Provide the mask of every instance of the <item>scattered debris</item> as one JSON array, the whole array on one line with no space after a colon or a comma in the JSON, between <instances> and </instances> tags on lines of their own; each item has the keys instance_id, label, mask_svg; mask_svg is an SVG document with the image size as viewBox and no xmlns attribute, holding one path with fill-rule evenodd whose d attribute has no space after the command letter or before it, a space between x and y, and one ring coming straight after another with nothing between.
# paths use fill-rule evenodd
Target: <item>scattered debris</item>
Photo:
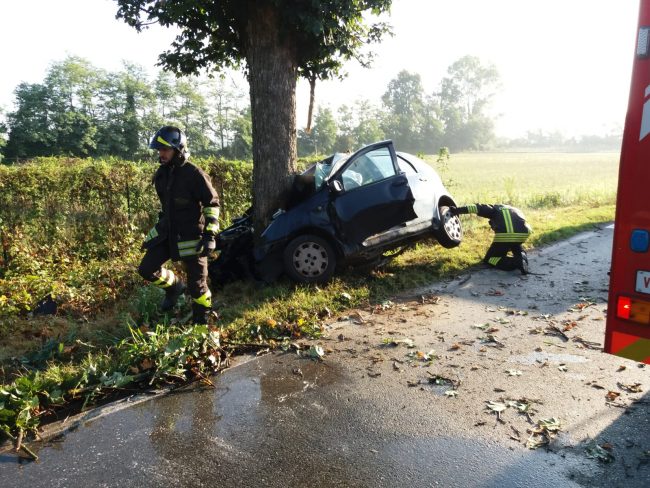
<instances>
[{"instance_id":1,"label":"scattered debris","mask_svg":"<svg viewBox=\"0 0 650 488\"><path fill-rule=\"evenodd\" d=\"M380 313L389 310L393 309L396 305L391 301L389 300L385 300L380 304L374 306L372 310L372 313Z\"/></svg>"},{"instance_id":2,"label":"scattered debris","mask_svg":"<svg viewBox=\"0 0 650 488\"><path fill-rule=\"evenodd\" d=\"M615 401L620 395L620 393L612 391L608 391L608 392L606 395L607 400L611 402Z\"/></svg>"},{"instance_id":3,"label":"scattered debris","mask_svg":"<svg viewBox=\"0 0 650 488\"><path fill-rule=\"evenodd\" d=\"M408 348L415 348L416 346L413 340L408 338L401 339L397 339L392 337L382 338L382 346L387 346L396 347L403 343Z\"/></svg>"},{"instance_id":4,"label":"scattered debris","mask_svg":"<svg viewBox=\"0 0 650 488\"><path fill-rule=\"evenodd\" d=\"M325 352L322 346L316 345L312 345L307 352L308 357L313 359L322 360L325 355Z\"/></svg>"},{"instance_id":5,"label":"scattered debris","mask_svg":"<svg viewBox=\"0 0 650 488\"><path fill-rule=\"evenodd\" d=\"M508 315L525 316L529 315L527 311L510 309L505 309L504 312Z\"/></svg>"},{"instance_id":6,"label":"scattered debris","mask_svg":"<svg viewBox=\"0 0 650 488\"><path fill-rule=\"evenodd\" d=\"M457 389L460 385L460 380L453 380L447 377L436 374L430 372L426 372L429 374L428 383L438 385L450 385Z\"/></svg>"},{"instance_id":7,"label":"scattered debris","mask_svg":"<svg viewBox=\"0 0 650 488\"><path fill-rule=\"evenodd\" d=\"M444 392L445 396L455 398L458 394L459 393L455 390L449 390Z\"/></svg>"},{"instance_id":8,"label":"scattered debris","mask_svg":"<svg viewBox=\"0 0 650 488\"><path fill-rule=\"evenodd\" d=\"M515 426L510 425L511 430L513 431L514 435L510 435L510 438L518 442L521 442L521 434L519 430L514 427Z\"/></svg>"},{"instance_id":9,"label":"scattered debris","mask_svg":"<svg viewBox=\"0 0 650 488\"><path fill-rule=\"evenodd\" d=\"M608 463L612 462L615 458L610 452L612 448L610 444L607 443L602 445L603 446L599 445L594 441L587 446L585 450L589 458L597 460L604 463Z\"/></svg>"},{"instance_id":10,"label":"scattered debris","mask_svg":"<svg viewBox=\"0 0 650 488\"><path fill-rule=\"evenodd\" d=\"M556 326L551 324L545 328L544 333L545 335L549 335L561 337L567 343L570 339L563 331Z\"/></svg>"},{"instance_id":11,"label":"scattered debris","mask_svg":"<svg viewBox=\"0 0 650 488\"><path fill-rule=\"evenodd\" d=\"M506 370L506 373L510 376L520 376L522 375L522 371L518 370Z\"/></svg>"},{"instance_id":12,"label":"scattered debris","mask_svg":"<svg viewBox=\"0 0 650 488\"><path fill-rule=\"evenodd\" d=\"M491 401L487 401L486 404L487 409L494 413L496 413L497 419L497 421L504 423L504 421L500 418L501 412L505 411L508 407L505 403Z\"/></svg>"},{"instance_id":13,"label":"scattered debris","mask_svg":"<svg viewBox=\"0 0 650 488\"><path fill-rule=\"evenodd\" d=\"M359 311L353 311L349 316L350 319L352 319L354 324L357 325L361 325L365 323L366 323L366 321L363 317Z\"/></svg>"},{"instance_id":14,"label":"scattered debris","mask_svg":"<svg viewBox=\"0 0 650 488\"><path fill-rule=\"evenodd\" d=\"M620 388L625 391L632 393L640 393L644 390L641 389L641 383L625 384L618 382L617 384L619 388Z\"/></svg>"},{"instance_id":15,"label":"scattered debris","mask_svg":"<svg viewBox=\"0 0 650 488\"><path fill-rule=\"evenodd\" d=\"M441 301L441 297L436 295L431 294L429 295L422 295L420 299L421 303L424 304L437 304Z\"/></svg>"},{"instance_id":16,"label":"scattered debris","mask_svg":"<svg viewBox=\"0 0 650 488\"><path fill-rule=\"evenodd\" d=\"M434 350L429 350L429 352L425 353L421 351L417 351L411 352L406 355L409 360L415 360L415 359L426 362L432 362L436 359L439 359L439 357Z\"/></svg>"},{"instance_id":17,"label":"scattered debris","mask_svg":"<svg viewBox=\"0 0 650 488\"><path fill-rule=\"evenodd\" d=\"M530 400L524 398L514 401L508 401L507 405L512 408L515 408L521 414L525 415L528 421L532 424L533 422L531 415L537 412L536 411L531 404L536 403L540 402Z\"/></svg>"},{"instance_id":18,"label":"scattered debris","mask_svg":"<svg viewBox=\"0 0 650 488\"><path fill-rule=\"evenodd\" d=\"M485 294L488 296L503 296L504 294L504 292L496 289L491 289Z\"/></svg>"},{"instance_id":19,"label":"scattered debris","mask_svg":"<svg viewBox=\"0 0 650 488\"><path fill-rule=\"evenodd\" d=\"M491 347L502 348L506 347L505 344L497 340L497 339L494 335L490 334L489 333L486 337L481 340L482 343L486 345Z\"/></svg>"},{"instance_id":20,"label":"scattered debris","mask_svg":"<svg viewBox=\"0 0 650 488\"><path fill-rule=\"evenodd\" d=\"M511 321L505 318L501 317L502 318L494 319L493 320L493 321L503 325L512 323L511 322Z\"/></svg>"},{"instance_id":21,"label":"scattered debris","mask_svg":"<svg viewBox=\"0 0 650 488\"><path fill-rule=\"evenodd\" d=\"M579 303L568 309L568 311L572 312L581 311L588 307L592 306L596 304L596 302L592 301L589 300L584 297L579 297L584 300L583 302Z\"/></svg>"},{"instance_id":22,"label":"scattered debris","mask_svg":"<svg viewBox=\"0 0 650 488\"><path fill-rule=\"evenodd\" d=\"M580 337L577 336L573 338L573 342L577 342L579 343L583 346L588 349L596 350L600 350L602 349L602 345L600 343L596 342L588 341Z\"/></svg>"},{"instance_id":23,"label":"scattered debris","mask_svg":"<svg viewBox=\"0 0 650 488\"><path fill-rule=\"evenodd\" d=\"M477 328L487 333L491 333L498 332L500 328L493 326L493 325L489 323L484 323L486 324L476 324L472 325L472 327Z\"/></svg>"},{"instance_id":24,"label":"scattered debris","mask_svg":"<svg viewBox=\"0 0 650 488\"><path fill-rule=\"evenodd\" d=\"M564 322L562 330L564 332L566 332L574 328L578 325L576 321L573 321L569 320Z\"/></svg>"}]
</instances>

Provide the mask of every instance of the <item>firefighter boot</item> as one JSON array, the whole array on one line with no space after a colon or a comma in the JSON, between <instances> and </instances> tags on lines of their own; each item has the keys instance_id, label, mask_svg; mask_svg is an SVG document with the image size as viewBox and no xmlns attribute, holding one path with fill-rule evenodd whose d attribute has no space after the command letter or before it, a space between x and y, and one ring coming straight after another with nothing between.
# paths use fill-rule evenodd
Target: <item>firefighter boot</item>
<instances>
[{"instance_id":1,"label":"firefighter boot","mask_svg":"<svg viewBox=\"0 0 650 488\"><path fill-rule=\"evenodd\" d=\"M529 269L527 255L525 251L521 251L521 258L522 262L520 266L520 270L522 275L526 275L529 274Z\"/></svg>"},{"instance_id":2,"label":"firefighter boot","mask_svg":"<svg viewBox=\"0 0 650 488\"><path fill-rule=\"evenodd\" d=\"M186 286L182 281L176 279L174 283L169 287L165 289L165 296L160 304L160 308L162 312L167 312L172 310L176 304L179 297L185 292Z\"/></svg>"},{"instance_id":3,"label":"firefighter boot","mask_svg":"<svg viewBox=\"0 0 650 488\"><path fill-rule=\"evenodd\" d=\"M211 307L207 307L203 305L196 303L192 303L192 325L204 325L208 324L209 319L211 311Z\"/></svg>"}]
</instances>

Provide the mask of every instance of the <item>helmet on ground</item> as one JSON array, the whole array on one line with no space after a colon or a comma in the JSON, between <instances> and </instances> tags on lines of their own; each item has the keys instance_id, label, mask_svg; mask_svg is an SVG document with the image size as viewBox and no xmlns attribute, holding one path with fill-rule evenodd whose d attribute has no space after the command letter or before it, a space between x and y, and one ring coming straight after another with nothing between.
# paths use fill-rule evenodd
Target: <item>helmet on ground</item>
<instances>
[{"instance_id":1,"label":"helmet on ground","mask_svg":"<svg viewBox=\"0 0 650 488\"><path fill-rule=\"evenodd\" d=\"M152 149L172 148L178 151L181 155L186 157L190 155L187 146L187 140L183 131L177 127L173 126L165 126L160 128L153 137L148 147Z\"/></svg>"}]
</instances>

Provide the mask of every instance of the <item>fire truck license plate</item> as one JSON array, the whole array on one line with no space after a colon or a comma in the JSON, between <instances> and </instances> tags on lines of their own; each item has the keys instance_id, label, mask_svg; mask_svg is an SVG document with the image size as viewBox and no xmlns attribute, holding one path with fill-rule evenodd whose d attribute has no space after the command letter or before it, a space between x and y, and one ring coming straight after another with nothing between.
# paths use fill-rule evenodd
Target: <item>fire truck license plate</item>
<instances>
[{"instance_id":1,"label":"fire truck license plate","mask_svg":"<svg viewBox=\"0 0 650 488\"><path fill-rule=\"evenodd\" d=\"M637 271L636 284L636 291L641 293L650 294L650 272L646 271Z\"/></svg>"}]
</instances>

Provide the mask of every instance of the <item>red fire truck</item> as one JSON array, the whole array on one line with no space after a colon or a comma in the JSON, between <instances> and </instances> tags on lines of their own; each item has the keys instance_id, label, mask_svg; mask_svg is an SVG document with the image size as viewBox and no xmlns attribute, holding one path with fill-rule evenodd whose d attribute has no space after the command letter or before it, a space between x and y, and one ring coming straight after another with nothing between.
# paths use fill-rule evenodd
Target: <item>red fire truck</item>
<instances>
[{"instance_id":1,"label":"red fire truck","mask_svg":"<svg viewBox=\"0 0 650 488\"><path fill-rule=\"evenodd\" d=\"M640 0L639 23L629 100L621 153L610 280L605 346L605 352L650 364L650 0Z\"/></svg>"}]
</instances>

